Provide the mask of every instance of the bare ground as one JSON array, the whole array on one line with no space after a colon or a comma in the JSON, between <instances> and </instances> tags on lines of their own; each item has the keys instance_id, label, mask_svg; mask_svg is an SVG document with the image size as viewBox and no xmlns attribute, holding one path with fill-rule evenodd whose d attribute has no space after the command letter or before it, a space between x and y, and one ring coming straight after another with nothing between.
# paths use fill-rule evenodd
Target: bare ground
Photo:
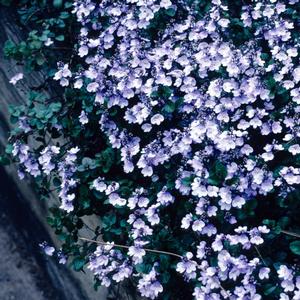
<instances>
[{"instance_id":1,"label":"bare ground","mask_svg":"<svg viewBox=\"0 0 300 300\"><path fill-rule=\"evenodd\" d=\"M36 258L28 251L23 237L17 232L8 216L3 213L0 216L0 300L38 300L59 299L49 282L38 263Z\"/></svg>"},{"instance_id":2,"label":"bare ground","mask_svg":"<svg viewBox=\"0 0 300 300\"><path fill-rule=\"evenodd\" d=\"M38 244L45 240L51 241L48 232L38 220L16 185L7 174L1 166L0 168L0 300L88 300L89 298L81 289L80 285L75 278L71 276L69 270L64 266L58 264L54 258L50 258L43 254ZM101 297L96 297L101 300L106 298Z\"/></svg>"}]
</instances>

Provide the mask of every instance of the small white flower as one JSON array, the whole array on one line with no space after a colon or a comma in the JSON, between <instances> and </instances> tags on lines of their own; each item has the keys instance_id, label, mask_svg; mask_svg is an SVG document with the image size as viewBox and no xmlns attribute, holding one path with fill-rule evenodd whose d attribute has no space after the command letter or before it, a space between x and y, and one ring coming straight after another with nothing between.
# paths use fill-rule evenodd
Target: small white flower
<instances>
[{"instance_id":1,"label":"small white flower","mask_svg":"<svg viewBox=\"0 0 300 300\"><path fill-rule=\"evenodd\" d=\"M169 0L161 0L160 3L160 7L167 9L171 6L172 6L172 2Z\"/></svg>"},{"instance_id":2,"label":"small white flower","mask_svg":"<svg viewBox=\"0 0 300 300\"><path fill-rule=\"evenodd\" d=\"M142 169L142 174L146 177L148 177L152 176L153 172L153 168L151 166L147 166Z\"/></svg>"},{"instance_id":3,"label":"small white flower","mask_svg":"<svg viewBox=\"0 0 300 300\"><path fill-rule=\"evenodd\" d=\"M122 198L116 193L111 193L109 196L109 203L115 206L117 205L118 206L124 206L126 203L126 199Z\"/></svg>"},{"instance_id":4,"label":"small white flower","mask_svg":"<svg viewBox=\"0 0 300 300\"><path fill-rule=\"evenodd\" d=\"M74 83L74 88L79 89L83 86L83 80L81 79L77 79Z\"/></svg>"},{"instance_id":5,"label":"small white flower","mask_svg":"<svg viewBox=\"0 0 300 300\"><path fill-rule=\"evenodd\" d=\"M266 279L270 278L269 277L270 269L266 267L264 267L260 269L259 273L259 277L261 280Z\"/></svg>"},{"instance_id":6,"label":"small white flower","mask_svg":"<svg viewBox=\"0 0 300 300\"><path fill-rule=\"evenodd\" d=\"M79 49L78 51L78 55L81 57L83 57L87 55L88 53L88 49L89 49L86 45L82 45Z\"/></svg>"},{"instance_id":7,"label":"small white flower","mask_svg":"<svg viewBox=\"0 0 300 300\"><path fill-rule=\"evenodd\" d=\"M146 251L142 248L134 246L130 246L128 251L128 255L133 257L134 260L138 263L142 262L143 258L144 255L145 257Z\"/></svg>"},{"instance_id":8,"label":"small white flower","mask_svg":"<svg viewBox=\"0 0 300 300\"><path fill-rule=\"evenodd\" d=\"M100 192L104 192L106 190L107 186L103 180L103 178L99 178L101 177L98 178L93 181L92 187L96 189L96 190Z\"/></svg>"},{"instance_id":9,"label":"small white flower","mask_svg":"<svg viewBox=\"0 0 300 300\"><path fill-rule=\"evenodd\" d=\"M277 271L278 275L278 277L282 279L287 280L291 279L293 275L293 271L290 269L285 265L281 265Z\"/></svg>"},{"instance_id":10,"label":"small white flower","mask_svg":"<svg viewBox=\"0 0 300 300\"><path fill-rule=\"evenodd\" d=\"M256 235L250 238L250 242L253 244L258 245L262 244L264 241L259 235Z\"/></svg>"},{"instance_id":11,"label":"small white flower","mask_svg":"<svg viewBox=\"0 0 300 300\"><path fill-rule=\"evenodd\" d=\"M79 117L79 121L82 125L87 124L89 120L86 113L84 112L86 111L81 111L81 113Z\"/></svg>"},{"instance_id":12,"label":"small white flower","mask_svg":"<svg viewBox=\"0 0 300 300\"><path fill-rule=\"evenodd\" d=\"M17 73L16 75L11 78L9 82L13 84L14 85L24 77L23 73Z\"/></svg>"},{"instance_id":13,"label":"small white flower","mask_svg":"<svg viewBox=\"0 0 300 300\"><path fill-rule=\"evenodd\" d=\"M89 83L87 86L87 91L90 92L96 92L99 86L100 85L96 82L91 82L93 83Z\"/></svg>"},{"instance_id":14,"label":"small white flower","mask_svg":"<svg viewBox=\"0 0 300 300\"><path fill-rule=\"evenodd\" d=\"M300 146L299 144L295 144L295 145L290 146L288 150L291 154L292 152L292 155L296 155L300 153Z\"/></svg>"},{"instance_id":15,"label":"small white flower","mask_svg":"<svg viewBox=\"0 0 300 300\"><path fill-rule=\"evenodd\" d=\"M181 228L186 229L188 229L189 228L192 221L192 214L190 213L188 214L182 219L181 224Z\"/></svg>"},{"instance_id":16,"label":"small white flower","mask_svg":"<svg viewBox=\"0 0 300 300\"><path fill-rule=\"evenodd\" d=\"M188 252L187 251L186 256L182 261L177 264L176 269L177 272L186 274L187 275L191 275L195 272L197 268L197 263L196 265L195 261L191 260L193 256L194 255L190 252Z\"/></svg>"},{"instance_id":17,"label":"small white flower","mask_svg":"<svg viewBox=\"0 0 300 300\"><path fill-rule=\"evenodd\" d=\"M205 227L205 223L201 220L197 220L193 223L192 227L193 231L200 232L201 232L204 227Z\"/></svg>"},{"instance_id":18,"label":"small white flower","mask_svg":"<svg viewBox=\"0 0 300 300\"><path fill-rule=\"evenodd\" d=\"M53 44L53 40L51 38L47 38L47 39L44 43L44 45L48 47L49 46Z\"/></svg>"},{"instance_id":19,"label":"small white flower","mask_svg":"<svg viewBox=\"0 0 300 300\"><path fill-rule=\"evenodd\" d=\"M154 114L156 115L152 116L151 120L151 124L159 125L164 121L164 117L160 114Z\"/></svg>"},{"instance_id":20,"label":"small white flower","mask_svg":"<svg viewBox=\"0 0 300 300\"><path fill-rule=\"evenodd\" d=\"M55 252L55 248L53 247L47 246L44 248L44 252L49 256L52 256L54 253Z\"/></svg>"}]
</instances>

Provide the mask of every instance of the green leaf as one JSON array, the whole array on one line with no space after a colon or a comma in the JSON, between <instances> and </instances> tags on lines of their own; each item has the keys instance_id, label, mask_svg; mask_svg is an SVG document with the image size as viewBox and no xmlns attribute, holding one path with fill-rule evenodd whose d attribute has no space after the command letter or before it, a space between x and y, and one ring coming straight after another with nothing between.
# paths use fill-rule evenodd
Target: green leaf
<instances>
[{"instance_id":1,"label":"green leaf","mask_svg":"<svg viewBox=\"0 0 300 300\"><path fill-rule=\"evenodd\" d=\"M53 179L53 184L56 188L57 187L61 185L61 182L59 178L55 177Z\"/></svg>"},{"instance_id":2,"label":"green leaf","mask_svg":"<svg viewBox=\"0 0 300 300\"><path fill-rule=\"evenodd\" d=\"M29 41L29 45L30 49L40 49L42 46L43 45L41 41L39 40L34 40L30 42ZM24 50L26 50L25 48Z\"/></svg>"},{"instance_id":3,"label":"green leaf","mask_svg":"<svg viewBox=\"0 0 300 300\"><path fill-rule=\"evenodd\" d=\"M165 272L161 274L161 280L163 284L164 284L168 283L171 277L170 273L166 272Z\"/></svg>"},{"instance_id":4,"label":"green leaf","mask_svg":"<svg viewBox=\"0 0 300 300\"><path fill-rule=\"evenodd\" d=\"M12 154L13 149L13 145L9 144L7 144L5 151L7 154Z\"/></svg>"},{"instance_id":5,"label":"green leaf","mask_svg":"<svg viewBox=\"0 0 300 300\"><path fill-rule=\"evenodd\" d=\"M117 235L121 235L122 231L120 228L113 228L115 229L111 229L110 232L116 234Z\"/></svg>"},{"instance_id":6,"label":"green leaf","mask_svg":"<svg viewBox=\"0 0 300 300\"><path fill-rule=\"evenodd\" d=\"M47 223L51 226L53 226L55 223L54 219L50 217L47 217Z\"/></svg>"},{"instance_id":7,"label":"green leaf","mask_svg":"<svg viewBox=\"0 0 300 300\"><path fill-rule=\"evenodd\" d=\"M217 161L215 165L215 171L218 177L223 178L225 178L227 175L227 171L226 167L222 162L218 161Z\"/></svg>"},{"instance_id":8,"label":"green leaf","mask_svg":"<svg viewBox=\"0 0 300 300\"><path fill-rule=\"evenodd\" d=\"M264 289L264 294L267 296L271 294L275 291L277 287L271 284L266 284L266 285Z\"/></svg>"},{"instance_id":9,"label":"green leaf","mask_svg":"<svg viewBox=\"0 0 300 300\"><path fill-rule=\"evenodd\" d=\"M60 8L62 6L63 2L62 0L53 0L53 6L57 8Z\"/></svg>"},{"instance_id":10,"label":"green leaf","mask_svg":"<svg viewBox=\"0 0 300 300\"><path fill-rule=\"evenodd\" d=\"M192 176L188 176L190 177L186 177L182 178L181 183L185 186L190 186L193 181L194 177Z\"/></svg>"},{"instance_id":11,"label":"green leaf","mask_svg":"<svg viewBox=\"0 0 300 300\"><path fill-rule=\"evenodd\" d=\"M151 271L152 267L152 265L143 263L135 265L135 268L138 273L142 273L147 274Z\"/></svg>"},{"instance_id":12,"label":"green leaf","mask_svg":"<svg viewBox=\"0 0 300 300\"><path fill-rule=\"evenodd\" d=\"M0 165L4 166L5 165L9 165L10 163L10 161L8 157L6 156L0 156Z\"/></svg>"},{"instance_id":13,"label":"green leaf","mask_svg":"<svg viewBox=\"0 0 300 300\"><path fill-rule=\"evenodd\" d=\"M86 209L90 207L90 199L84 199L82 202L82 206L85 210Z\"/></svg>"},{"instance_id":14,"label":"green leaf","mask_svg":"<svg viewBox=\"0 0 300 300\"><path fill-rule=\"evenodd\" d=\"M64 39L64 35L60 35L58 36L57 36L54 38L58 41L64 41L65 37Z\"/></svg>"},{"instance_id":15,"label":"green leaf","mask_svg":"<svg viewBox=\"0 0 300 300\"><path fill-rule=\"evenodd\" d=\"M300 239L299 241L295 241L291 242L289 246L291 251L295 254L298 255L300 255Z\"/></svg>"},{"instance_id":16,"label":"green leaf","mask_svg":"<svg viewBox=\"0 0 300 300\"><path fill-rule=\"evenodd\" d=\"M61 12L60 17L62 19L67 19L70 15L68 12L64 11L65 12Z\"/></svg>"},{"instance_id":17,"label":"green leaf","mask_svg":"<svg viewBox=\"0 0 300 300\"><path fill-rule=\"evenodd\" d=\"M165 9L167 10L165 11L168 16L173 17L175 16L176 12L177 11L173 8L167 8L169 9Z\"/></svg>"},{"instance_id":18,"label":"green leaf","mask_svg":"<svg viewBox=\"0 0 300 300\"><path fill-rule=\"evenodd\" d=\"M225 179L227 175L227 169L226 167L221 161L217 160L213 165L209 173L210 176L209 177L208 182L213 185L217 185L223 182Z\"/></svg>"},{"instance_id":19,"label":"green leaf","mask_svg":"<svg viewBox=\"0 0 300 300\"><path fill-rule=\"evenodd\" d=\"M261 53L260 57L261 57L262 60L266 60L265 61L269 59L269 54L267 53Z\"/></svg>"},{"instance_id":20,"label":"green leaf","mask_svg":"<svg viewBox=\"0 0 300 300\"><path fill-rule=\"evenodd\" d=\"M174 102L168 102L163 108L163 109L165 112L170 113L174 112L176 107Z\"/></svg>"},{"instance_id":21,"label":"green leaf","mask_svg":"<svg viewBox=\"0 0 300 300\"><path fill-rule=\"evenodd\" d=\"M208 178L207 180L208 184L213 185L215 186L219 184L219 181L215 179L211 178Z\"/></svg>"},{"instance_id":22,"label":"green leaf","mask_svg":"<svg viewBox=\"0 0 300 300\"><path fill-rule=\"evenodd\" d=\"M126 228L128 224L126 220L121 220L120 222L120 226Z\"/></svg>"},{"instance_id":23,"label":"green leaf","mask_svg":"<svg viewBox=\"0 0 300 300\"><path fill-rule=\"evenodd\" d=\"M50 110L54 112L57 112L61 109L62 105L60 102L54 102L56 103L51 103L50 106Z\"/></svg>"},{"instance_id":24,"label":"green leaf","mask_svg":"<svg viewBox=\"0 0 300 300\"><path fill-rule=\"evenodd\" d=\"M102 225L104 229L110 228L110 227L116 223L116 216L114 215L107 215L103 217L102 221Z\"/></svg>"},{"instance_id":25,"label":"green leaf","mask_svg":"<svg viewBox=\"0 0 300 300\"><path fill-rule=\"evenodd\" d=\"M84 259L81 257L77 257L73 260L72 265L74 269L74 270L78 271L82 270L85 264L85 259Z\"/></svg>"},{"instance_id":26,"label":"green leaf","mask_svg":"<svg viewBox=\"0 0 300 300\"><path fill-rule=\"evenodd\" d=\"M46 61L44 56L40 54L36 56L36 63L39 65L43 65L45 62Z\"/></svg>"},{"instance_id":27,"label":"green leaf","mask_svg":"<svg viewBox=\"0 0 300 300\"><path fill-rule=\"evenodd\" d=\"M65 4L65 8L69 8L73 7L73 3L71 2L66 2Z\"/></svg>"}]
</instances>

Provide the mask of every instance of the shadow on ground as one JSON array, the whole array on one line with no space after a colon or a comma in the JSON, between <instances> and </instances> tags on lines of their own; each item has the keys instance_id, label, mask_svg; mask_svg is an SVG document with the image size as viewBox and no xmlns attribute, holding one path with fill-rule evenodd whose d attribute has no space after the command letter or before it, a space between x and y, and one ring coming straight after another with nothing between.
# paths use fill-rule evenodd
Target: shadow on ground
<instances>
[{"instance_id":1,"label":"shadow on ground","mask_svg":"<svg viewBox=\"0 0 300 300\"><path fill-rule=\"evenodd\" d=\"M73 299L65 296L66 291L63 291L61 285L59 288L59 281L55 282L55 276L50 277L47 271L51 266L52 262L40 252L38 243L49 237L47 233L37 221L29 207L26 207L21 195L14 183L8 176L2 168L0 168L0 300L42 300L47 299L51 300L68 299ZM79 298L84 299L83 295Z\"/></svg>"}]
</instances>

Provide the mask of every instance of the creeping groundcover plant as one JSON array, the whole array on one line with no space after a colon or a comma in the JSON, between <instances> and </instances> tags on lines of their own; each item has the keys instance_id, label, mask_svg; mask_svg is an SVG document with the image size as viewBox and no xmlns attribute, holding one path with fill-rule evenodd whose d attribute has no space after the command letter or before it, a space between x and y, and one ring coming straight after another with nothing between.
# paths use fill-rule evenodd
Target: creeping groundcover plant
<instances>
[{"instance_id":1,"label":"creeping groundcover plant","mask_svg":"<svg viewBox=\"0 0 300 300\"><path fill-rule=\"evenodd\" d=\"M150 299L204 299L255 299L300 299L300 67L300 5L298 0L235 0L125 0L25 1L18 3L20 23L30 31L28 38L18 44L8 41L4 50L7 56L26 66L25 74L15 74L11 81L17 89L32 70L39 70L45 78L41 85L32 87L26 105L11 108L11 120L17 125L11 135L6 151L18 165L20 178L31 175L44 202L53 194L59 200L51 206L48 221L62 242L59 250L44 242L40 244L46 253L79 270L87 269L94 273L95 285L114 286L125 280L130 282L139 294ZM96 227L85 224L88 217L96 221Z\"/></svg>"}]
</instances>

